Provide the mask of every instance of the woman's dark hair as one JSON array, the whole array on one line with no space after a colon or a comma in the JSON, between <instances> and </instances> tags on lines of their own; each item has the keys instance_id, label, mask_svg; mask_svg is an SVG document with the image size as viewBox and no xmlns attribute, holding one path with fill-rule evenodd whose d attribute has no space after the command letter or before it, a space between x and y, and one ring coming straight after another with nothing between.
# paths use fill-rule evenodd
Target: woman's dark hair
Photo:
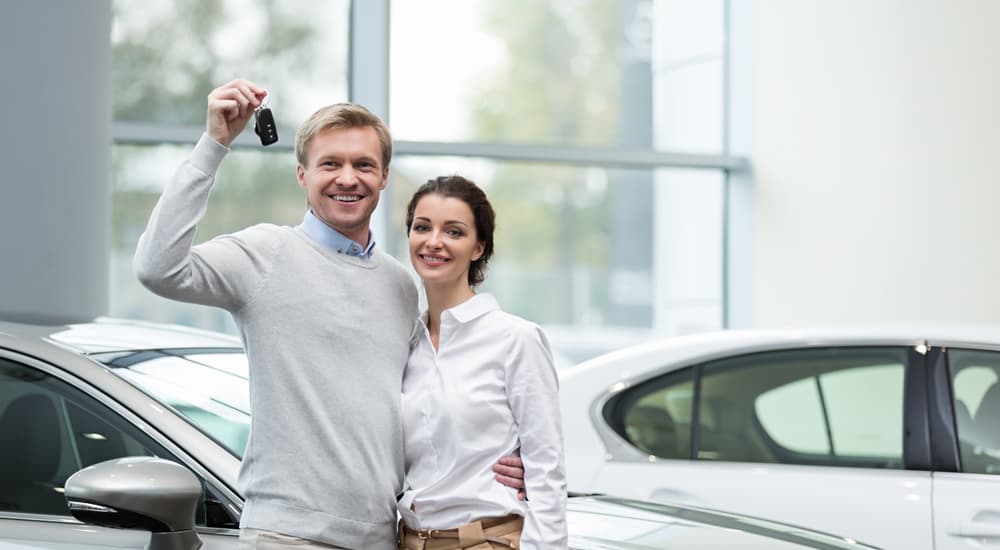
<instances>
[{"instance_id":1,"label":"woman's dark hair","mask_svg":"<svg viewBox=\"0 0 1000 550\"><path fill-rule=\"evenodd\" d=\"M406 230L408 236L413 220L416 206L420 199L429 194L436 194L461 200L469 206L473 216L477 240L483 243L483 252L479 259L472 261L468 273L468 282L471 287L475 287L484 281L487 264L492 255L494 246L495 212L484 191L473 182L459 175L442 176L429 180L415 192L407 208L406 219Z\"/></svg>"}]
</instances>

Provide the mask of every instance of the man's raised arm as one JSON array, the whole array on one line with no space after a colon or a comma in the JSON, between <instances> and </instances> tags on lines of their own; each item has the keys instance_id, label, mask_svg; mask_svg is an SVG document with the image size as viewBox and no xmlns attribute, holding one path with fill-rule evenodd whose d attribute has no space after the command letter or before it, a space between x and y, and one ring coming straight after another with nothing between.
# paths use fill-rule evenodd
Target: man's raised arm
<instances>
[{"instance_id":1,"label":"man's raised arm","mask_svg":"<svg viewBox=\"0 0 1000 550\"><path fill-rule=\"evenodd\" d=\"M254 239L252 232L244 232L221 238L193 247L196 227L206 211L209 194L219 167L229 151L228 147L245 128L267 91L246 80L238 79L217 88L208 95L207 106L206 132L165 188L138 243L133 263L135 273L142 284L155 293L171 299L216 306L231 310L238 307L256 278L261 274L252 268L261 265L250 256L254 251L267 250L267 243L247 243L247 239Z\"/></svg>"}]
</instances>

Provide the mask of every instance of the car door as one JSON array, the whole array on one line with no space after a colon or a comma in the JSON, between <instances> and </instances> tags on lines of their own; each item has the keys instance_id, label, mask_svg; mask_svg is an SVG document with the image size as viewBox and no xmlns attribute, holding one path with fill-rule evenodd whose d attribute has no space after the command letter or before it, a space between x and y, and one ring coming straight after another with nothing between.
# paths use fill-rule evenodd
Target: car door
<instances>
[{"instance_id":1,"label":"car door","mask_svg":"<svg viewBox=\"0 0 1000 550\"><path fill-rule=\"evenodd\" d=\"M613 428L638 451L632 458L619 454L607 461L596 480L596 490L661 501L687 503L801 525L891 549L932 550L931 472L907 470L904 458L904 414L907 391L906 374L912 349L884 347L818 347L735 356L668 373L622 392L607 404L603 414Z\"/></svg>"},{"instance_id":2,"label":"car door","mask_svg":"<svg viewBox=\"0 0 1000 550\"><path fill-rule=\"evenodd\" d=\"M1000 548L1000 351L952 348L947 351L948 368L943 386L951 389L941 415L946 418L953 414L954 438L942 437L937 439L940 446L953 446L956 438L958 442L958 466L955 471L940 471L934 473L933 498L936 550L963 550L971 548ZM945 425L941 431L947 431L950 426Z\"/></svg>"},{"instance_id":3,"label":"car door","mask_svg":"<svg viewBox=\"0 0 1000 550\"><path fill-rule=\"evenodd\" d=\"M62 490L65 480L74 472L88 465L123 456L157 456L186 464L167 448L168 443L123 408L84 383L41 361L0 350L0 541L7 545L18 544L41 548L94 547L143 548L149 540L149 532L109 529L81 524L68 514ZM236 548L238 515L232 505L214 485L199 474L205 489L196 518L207 550Z\"/></svg>"}]
</instances>

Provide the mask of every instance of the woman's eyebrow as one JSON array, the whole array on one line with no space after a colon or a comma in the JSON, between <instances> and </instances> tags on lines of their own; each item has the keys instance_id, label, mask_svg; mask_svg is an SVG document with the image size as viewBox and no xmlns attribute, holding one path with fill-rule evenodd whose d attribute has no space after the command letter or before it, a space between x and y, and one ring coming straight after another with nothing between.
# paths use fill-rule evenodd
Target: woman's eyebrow
<instances>
[{"instance_id":1,"label":"woman's eyebrow","mask_svg":"<svg viewBox=\"0 0 1000 550\"><path fill-rule=\"evenodd\" d=\"M470 225L460 220L445 220L441 225L460 225L466 227L470 227ZM416 216L413 221L418 221L431 222L432 220L425 216Z\"/></svg>"}]
</instances>

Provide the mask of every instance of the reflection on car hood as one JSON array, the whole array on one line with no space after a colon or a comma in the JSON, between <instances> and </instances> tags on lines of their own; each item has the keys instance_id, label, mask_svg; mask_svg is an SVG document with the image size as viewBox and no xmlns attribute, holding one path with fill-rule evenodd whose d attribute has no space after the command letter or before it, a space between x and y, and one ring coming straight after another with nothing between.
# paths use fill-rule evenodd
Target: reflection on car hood
<instances>
[{"instance_id":1,"label":"reflection on car hood","mask_svg":"<svg viewBox=\"0 0 1000 550\"><path fill-rule=\"evenodd\" d=\"M740 515L698 508L661 504L604 496L593 495L569 498L570 547L579 550L647 550L667 548L674 550L700 550L708 548L739 548L743 550L776 550L813 549L822 550L869 549L874 548L849 539L825 534L797 527Z\"/></svg>"},{"instance_id":2,"label":"reflection on car hood","mask_svg":"<svg viewBox=\"0 0 1000 550\"><path fill-rule=\"evenodd\" d=\"M98 318L91 322L61 325L35 325L0 322L0 332L28 338L42 338L74 351L86 354L118 351L181 348L241 348L242 344L238 337L183 326L108 318Z\"/></svg>"}]
</instances>

